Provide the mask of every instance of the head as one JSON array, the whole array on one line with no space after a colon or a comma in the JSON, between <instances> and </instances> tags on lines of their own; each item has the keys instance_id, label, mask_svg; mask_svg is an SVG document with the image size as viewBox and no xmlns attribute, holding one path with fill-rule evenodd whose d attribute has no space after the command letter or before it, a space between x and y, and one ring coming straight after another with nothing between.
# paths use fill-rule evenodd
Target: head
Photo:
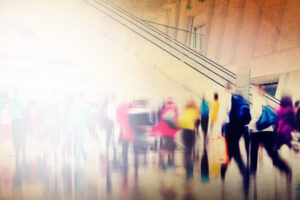
<instances>
[{"instance_id":1,"label":"head","mask_svg":"<svg viewBox=\"0 0 300 200\"><path fill-rule=\"evenodd\" d=\"M173 102L173 98L169 96L167 99L167 102Z\"/></svg>"},{"instance_id":2,"label":"head","mask_svg":"<svg viewBox=\"0 0 300 200\"><path fill-rule=\"evenodd\" d=\"M186 107L188 108L192 108L196 107L196 104L194 99L192 98L187 102Z\"/></svg>"},{"instance_id":3,"label":"head","mask_svg":"<svg viewBox=\"0 0 300 200\"><path fill-rule=\"evenodd\" d=\"M231 92L232 92L233 88L233 87L232 83L228 82L227 83L225 89L226 91Z\"/></svg>"},{"instance_id":4,"label":"head","mask_svg":"<svg viewBox=\"0 0 300 200\"><path fill-rule=\"evenodd\" d=\"M289 96L284 96L281 98L280 105L280 106L284 107L293 106L293 102L291 97Z\"/></svg>"},{"instance_id":5,"label":"head","mask_svg":"<svg viewBox=\"0 0 300 200\"><path fill-rule=\"evenodd\" d=\"M214 93L214 100L217 101L218 99L218 93Z\"/></svg>"}]
</instances>

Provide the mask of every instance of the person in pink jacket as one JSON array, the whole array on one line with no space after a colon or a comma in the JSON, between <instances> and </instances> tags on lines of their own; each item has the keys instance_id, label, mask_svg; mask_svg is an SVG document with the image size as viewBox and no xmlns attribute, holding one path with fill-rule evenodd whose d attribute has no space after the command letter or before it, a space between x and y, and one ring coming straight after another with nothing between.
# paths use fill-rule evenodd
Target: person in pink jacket
<instances>
[{"instance_id":1,"label":"person in pink jacket","mask_svg":"<svg viewBox=\"0 0 300 200\"><path fill-rule=\"evenodd\" d=\"M129 120L129 115L128 115L130 110L133 106L132 103L131 103L125 102L127 103L123 103L117 108L116 113L116 120L120 127L121 134L120 136L121 138L120 139L122 143L122 154L124 163L127 164L128 160L128 151L129 143L133 143L134 141L134 133L130 125Z\"/></svg>"},{"instance_id":2,"label":"person in pink jacket","mask_svg":"<svg viewBox=\"0 0 300 200\"><path fill-rule=\"evenodd\" d=\"M174 165L174 151L176 147L176 142L175 144L174 138L176 134L179 129L176 126L176 124L178 116L178 112L177 107L170 97L163 105L160 109L158 113L158 116L159 120L157 125L152 127L152 128L149 135L152 136L158 136L162 138L162 145L160 149L159 156L160 164L164 169L164 162L165 154L167 153L170 155L168 156L169 160L168 161L170 165Z\"/></svg>"},{"instance_id":3,"label":"person in pink jacket","mask_svg":"<svg viewBox=\"0 0 300 200\"><path fill-rule=\"evenodd\" d=\"M175 104L170 97L167 102L163 104L158 113L158 116L159 120L157 125L152 127L151 131L150 132L150 136L159 136L163 137L166 136L174 138L178 130L176 127L176 122L178 117L178 113L177 108Z\"/></svg>"}]
</instances>

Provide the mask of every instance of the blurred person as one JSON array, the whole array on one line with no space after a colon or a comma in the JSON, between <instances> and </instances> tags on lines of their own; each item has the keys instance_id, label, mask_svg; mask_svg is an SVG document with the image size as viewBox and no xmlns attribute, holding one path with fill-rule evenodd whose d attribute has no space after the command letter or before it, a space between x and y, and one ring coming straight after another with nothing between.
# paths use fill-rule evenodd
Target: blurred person
<instances>
[{"instance_id":1,"label":"blurred person","mask_svg":"<svg viewBox=\"0 0 300 200\"><path fill-rule=\"evenodd\" d=\"M160 163L163 167L164 165L165 154L168 154L168 159L170 166L174 165L174 152L176 148L176 144L174 140L176 133L179 129L176 126L176 124L178 116L178 112L177 107L173 101L172 98L169 98L158 111L158 118L159 120L157 125L152 127L151 131L150 132L150 136L158 136L162 137L162 145L159 152L159 157Z\"/></svg>"},{"instance_id":2,"label":"blurred person","mask_svg":"<svg viewBox=\"0 0 300 200\"><path fill-rule=\"evenodd\" d=\"M113 103L113 99L111 96L107 96L102 103L99 113L98 112L99 118L100 128L104 130L106 135L106 152L108 152L109 146L111 143L113 150L114 159L116 159L116 150L114 140L114 129L115 113L115 109Z\"/></svg>"},{"instance_id":3,"label":"blurred person","mask_svg":"<svg viewBox=\"0 0 300 200\"><path fill-rule=\"evenodd\" d=\"M209 103L206 99L204 95L203 96L203 97L201 101L200 111L201 115L201 119L200 121L201 127L204 137L203 142L204 140L204 147L207 142L208 122L209 124Z\"/></svg>"},{"instance_id":4,"label":"blurred person","mask_svg":"<svg viewBox=\"0 0 300 200\"><path fill-rule=\"evenodd\" d=\"M34 100L30 100L27 105L26 108L26 113L28 113L28 133L29 133L36 137L38 134L38 124L37 119L36 106L36 102Z\"/></svg>"},{"instance_id":5,"label":"blurred person","mask_svg":"<svg viewBox=\"0 0 300 200\"><path fill-rule=\"evenodd\" d=\"M250 166L251 174L255 175L257 170L257 166L258 152L259 144L263 144L264 147L272 160L274 165L282 171L283 171L287 174L291 174L291 170L287 164L282 160L276 148L276 143L277 135L273 127L271 126L261 130L257 130L257 123L261 116L263 111L263 106L267 105L265 97L265 93L264 89L260 86L256 86L252 95L252 107L251 112L252 116L252 120L249 126L251 133L251 159Z\"/></svg>"},{"instance_id":6,"label":"blurred person","mask_svg":"<svg viewBox=\"0 0 300 200\"><path fill-rule=\"evenodd\" d=\"M222 181L224 181L227 169L230 162L232 158L234 158L238 166L240 172L243 178L244 187L243 188L246 195L248 195L249 183L249 172L247 168L242 159L240 151L239 142L241 137L248 132L247 124L249 124L251 117L250 111L249 102L240 95L234 94L231 98L231 108L229 114L229 122L225 128L225 132L226 132L225 136L227 144L228 153L229 161L221 166L221 175Z\"/></svg>"},{"instance_id":7,"label":"blurred person","mask_svg":"<svg viewBox=\"0 0 300 200\"><path fill-rule=\"evenodd\" d=\"M188 180L193 179L194 175L194 164L195 160L189 153L188 155L185 151L184 158L184 165L186 173L186 179Z\"/></svg>"},{"instance_id":8,"label":"blurred person","mask_svg":"<svg viewBox=\"0 0 300 200\"><path fill-rule=\"evenodd\" d=\"M120 139L122 146L122 157L124 166L127 166L128 162L128 152L129 144L134 142L134 133L132 127L130 126L129 119L129 110L133 108L133 104L130 102L124 102L119 105L116 111L116 119L120 127Z\"/></svg>"},{"instance_id":9,"label":"blurred person","mask_svg":"<svg viewBox=\"0 0 300 200\"><path fill-rule=\"evenodd\" d=\"M60 127L61 123L59 106L57 102L53 99L49 99L51 100L46 101L44 109L44 119L42 132L43 136L49 141L45 141L50 145L48 150L50 150L53 154L56 160L57 158L57 152L60 142L61 131Z\"/></svg>"},{"instance_id":10,"label":"blurred person","mask_svg":"<svg viewBox=\"0 0 300 200\"><path fill-rule=\"evenodd\" d=\"M36 109L37 121L38 133L38 137L40 148L41 156L44 157L46 156L47 150L47 144L49 139L47 134L47 127L46 129L47 123L47 115L44 113L47 113L48 107L48 102L45 100L41 100L37 102Z\"/></svg>"},{"instance_id":11,"label":"blurred person","mask_svg":"<svg viewBox=\"0 0 300 200\"><path fill-rule=\"evenodd\" d=\"M225 90L223 95L223 99L221 107L220 115L222 115L223 116L222 127L221 131L223 136L225 136L225 127L228 125L229 121L229 115L231 107L231 100L233 91L233 87L231 83L229 81L226 85Z\"/></svg>"},{"instance_id":12,"label":"blurred person","mask_svg":"<svg viewBox=\"0 0 300 200\"><path fill-rule=\"evenodd\" d=\"M196 134L199 132L196 132L196 128L195 124L200 115L200 111L195 102L194 99L190 99L187 103L183 111L181 118L179 118L177 126L182 129L182 139L185 147L184 160L184 164L185 166L187 179L192 178L193 176L193 162L192 155L193 153L195 158L195 154L194 149L195 151Z\"/></svg>"},{"instance_id":13,"label":"blurred person","mask_svg":"<svg viewBox=\"0 0 300 200\"><path fill-rule=\"evenodd\" d=\"M107 194L109 194L112 192L112 188L111 173L111 169L109 155L108 153L106 156L106 188Z\"/></svg>"},{"instance_id":14,"label":"blurred person","mask_svg":"<svg viewBox=\"0 0 300 200\"><path fill-rule=\"evenodd\" d=\"M98 117L99 113L98 110L98 106L96 102L90 102L91 117L90 118L88 123L89 127L89 131L90 135L93 139L97 140L97 128L99 123L98 121Z\"/></svg>"},{"instance_id":15,"label":"blurred person","mask_svg":"<svg viewBox=\"0 0 300 200\"><path fill-rule=\"evenodd\" d=\"M62 121L63 139L63 145L65 153L69 156L70 156L72 152L72 148L74 137L74 127L72 124L72 112L74 104L74 97L71 95L70 95L66 97L63 103L62 116Z\"/></svg>"},{"instance_id":16,"label":"blurred person","mask_svg":"<svg viewBox=\"0 0 300 200\"><path fill-rule=\"evenodd\" d=\"M191 100L188 101L183 111L183 113L181 117L179 118L177 126L182 129L182 136L183 142L188 152L192 152L192 151L194 147L196 137L195 134L196 134L195 129L196 129L195 124L196 121L199 117L200 111L195 102L192 98Z\"/></svg>"},{"instance_id":17,"label":"blurred person","mask_svg":"<svg viewBox=\"0 0 300 200\"><path fill-rule=\"evenodd\" d=\"M11 117L12 134L13 138L14 146L16 154L16 159L18 162L19 158L19 154L22 149L23 155L24 160L25 158L25 154L26 134L27 134L25 118L26 117L25 112L25 106L23 101L19 98L18 92L15 88L13 96L10 101Z\"/></svg>"},{"instance_id":18,"label":"blurred person","mask_svg":"<svg viewBox=\"0 0 300 200\"><path fill-rule=\"evenodd\" d=\"M148 134L147 132L148 126L152 125L153 123L151 116L152 118L152 113L148 107L148 101L144 99L133 100L133 105L129 112L129 122L134 134L133 148L134 158L134 163L135 177L137 181L138 175L138 170L139 166L138 159L139 154L143 154L144 159L144 163L146 166L147 160L147 143L146 139Z\"/></svg>"},{"instance_id":19,"label":"blurred person","mask_svg":"<svg viewBox=\"0 0 300 200\"><path fill-rule=\"evenodd\" d=\"M228 129L230 118L230 113L232 106L232 97L233 95L235 96L238 94L233 94L233 85L229 82L227 82L223 96L222 101L220 105L220 112L219 112L221 124L222 125L221 130L222 136L225 136L226 132L227 127ZM248 128L247 124L245 124L243 130L241 130L241 133L243 137L245 146L247 162L247 167L249 163L250 151L250 137ZM240 106L234 106L238 108ZM251 117L250 114L249 117Z\"/></svg>"},{"instance_id":20,"label":"blurred person","mask_svg":"<svg viewBox=\"0 0 300 200\"><path fill-rule=\"evenodd\" d=\"M116 122L118 123L120 130L119 141L121 142L122 148L122 162L123 166L122 167L122 173L123 177L122 182L122 191L127 191L128 187L128 154L129 144L132 144L134 141L134 133L129 121L129 112L133 107L133 103L131 102L123 102L117 107L116 112Z\"/></svg>"},{"instance_id":21,"label":"blurred person","mask_svg":"<svg viewBox=\"0 0 300 200\"><path fill-rule=\"evenodd\" d=\"M292 148L292 133L296 128L296 114L293 105L292 98L289 96L283 96L281 99L279 109L275 110L278 115L278 123L276 131L279 137L278 140L278 148L285 144L286 145L290 148Z\"/></svg>"},{"instance_id":22,"label":"blurred person","mask_svg":"<svg viewBox=\"0 0 300 200\"><path fill-rule=\"evenodd\" d=\"M214 93L214 97L213 101L210 102L209 107L210 114L209 118L210 122L209 121L210 125L210 131L213 136L215 133L215 127L218 117L220 105L218 93Z\"/></svg>"},{"instance_id":23,"label":"blurred person","mask_svg":"<svg viewBox=\"0 0 300 200\"><path fill-rule=\"evenodd\" d=\"M80 93L77 100L75 102L71 112L72 127L74 127L75 139L75 153L77 161L79 161L81 156L82 156L85 161L86 159L85 147L84 147L86 139L88 135L89 130L88 127L88 122L90 115L90 108L86 101L83 93Z\"/></svg>"}]
</instances>

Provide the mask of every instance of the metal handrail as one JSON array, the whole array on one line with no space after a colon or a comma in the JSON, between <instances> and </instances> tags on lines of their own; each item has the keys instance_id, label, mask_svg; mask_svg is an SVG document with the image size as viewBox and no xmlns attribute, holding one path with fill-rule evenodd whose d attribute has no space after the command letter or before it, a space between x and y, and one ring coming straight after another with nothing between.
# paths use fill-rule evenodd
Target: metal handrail
<instances>
[{"instance_id":1,"label":"metal handrail","mask_svg":"<svg viewBox=\"0 0 300 200\"><path fill-rule=\"evenodd\" d=\"M88 4L104 14L112 19L116 21L124 26L142 37L153 44L171 55L175 58L181 61L199 73L200 73L209 79L216 83L222 87L226 86L221 83L220 83L206 74L202 72L195 67L188 63L182 60L171 52L157 44L150 39L139 33L119 20L90 3L86 0L83 0ZM166 44L170 47L176 50L182 54L183 55L189 58L195 62L199 64L210 71L214 74L227 81L233 83L219 74L200 63L195 60L172 46L151 33L150 33L142 27L134 23L128 19L124 17L119 14L98 1L94 0L95 2L101 6L105 7L106 9L110 11L144 31L160 41ZM150 26L149 24L145 24L138 18L132 15L131 19L132 18L144 26ZM277 104L278 104L279 100L270 96L271 95L266 95L267 99L268 99ZM128 13L127 12L117 6L118 10L122 10L122 11L124 15L124 12ZM114 3L109 2L106 0L101 0L99 1L106 2L113 4ZM232 71L231 73L234 74L233 79L236 79L236 75ZM161 33L158 30L154 31L159 33L157 34L163 34ZM126 14L129 18L130 13ZM168 38L166 39L170 40L170 38L167 34ZM177 47L179 42L176 41ZM211 65L215 67L215 66L210 63ZM229 74L223 71L225 73L229 75ZM151 27L155 29L155 28L151 26ZM205 57L205 58L209 60L209 59ZM226 70L230 72L230 71L226 69ZM172 41L174 42L174 40L171 40ZM179 44L183 45L182 43Z\"/></svg>"},{"instance_id":2,"label":"metal handrail","mask_svg":"<svg viewBox=\"0 0 300 200\"><path fill-rule=\"evenodd\" d=\"M207 78L216 83L222 87L225 87L225 85L217 81L206 74L202 72L194 66L193 66L185 61L181 60L178 56L175 55L171 52L159 45L154 42L150 39L146 37L132 28L128 26L122 22L111 15L95 6L86 0L84 0L85 2L110 18L116 21L124 26L134 32L140 36L153 44L166 52L175 58L181 61L190 67L203 75ZM153 35L154 34L149 33L143 29L139 26L138 26L127 19L123 17L114 11L110 9L106 6L95 0L96 3L110 11L127 21L136 26L140 28L144 31L160 41L164 43L175 50L177 50L169 44L167 44L163 41ZM233 84L233 83L217 73L210 69L204 65L194 60L192 60L208 70L209 71L218 76L222 79ZM183 53L182 54L188 57L190 57Z\"/></svg>"},{"instance_id":3,"label":"metal handrail","mask_svg":"<svg viewBox=\"0 0 300 200\"><path fill-rule=\"evenodd\" d=\"M101 0L99 1L105 2L115 9L119 10L122 13L127 16L131 18L140 24L147 27L148 28L152 31L156 32L159 35L172 42L177 46L187 51L195 56L211 65L221 71L225 73L233 78L236 78L236 74L227 69L204 56L198 52L182 43L181 43L176 40L175 40L168 35L157 29L148 23L144 23L143 20L135 16L123 9L111 2L107 0ZM96 0L94 0L97 2L100 2Z\"/></svg>"}]
</instances>

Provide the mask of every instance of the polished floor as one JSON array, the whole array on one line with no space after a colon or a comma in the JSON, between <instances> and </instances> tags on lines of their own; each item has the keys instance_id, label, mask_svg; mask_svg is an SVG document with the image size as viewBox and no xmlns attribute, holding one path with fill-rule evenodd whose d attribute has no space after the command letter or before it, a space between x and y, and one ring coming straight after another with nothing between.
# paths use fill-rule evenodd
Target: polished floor
<instances>
[{"instance_id":1,"label":"polished floor","mask_svg":"<svg viewBox=\"0 0 300 200\"><path fill-rule=\"evenodd\" d=\"M292 182L287 181L286 177L273 167L272 163L266 152L262 149L259 155L258 169L256 178L250 175L249 190L247 195L245 191L242 177L235 161L231 161L224 181L221 180L220 163L214 163L208 146L208 154L204 154L202 142L197 142L197 152L191 159L187 166L183 150L176 150L174 162L166 156L163 165L159 161L159 153L152 150L147 150L135 157L130 146L129 151L128 166L122 162L122 147L117 145L117 152L115 158L111 150L107 154L103 142L104 138L90 138L86 140L85 145L86 156L77 157L73 155L69 156L64 151L63 145L58 146L56 154L51 144L42 143L34 137L27 138L25 155L21 154L17 162L11 139L0 140L0 200L17 199L31 200L38 199L137 199L240 199L300 199L300 155L285 148L280 149L281 156L289 163L293 171ZM241 140L241 150L245 161L245 152Z\"/></svg>"}]
</instances>

